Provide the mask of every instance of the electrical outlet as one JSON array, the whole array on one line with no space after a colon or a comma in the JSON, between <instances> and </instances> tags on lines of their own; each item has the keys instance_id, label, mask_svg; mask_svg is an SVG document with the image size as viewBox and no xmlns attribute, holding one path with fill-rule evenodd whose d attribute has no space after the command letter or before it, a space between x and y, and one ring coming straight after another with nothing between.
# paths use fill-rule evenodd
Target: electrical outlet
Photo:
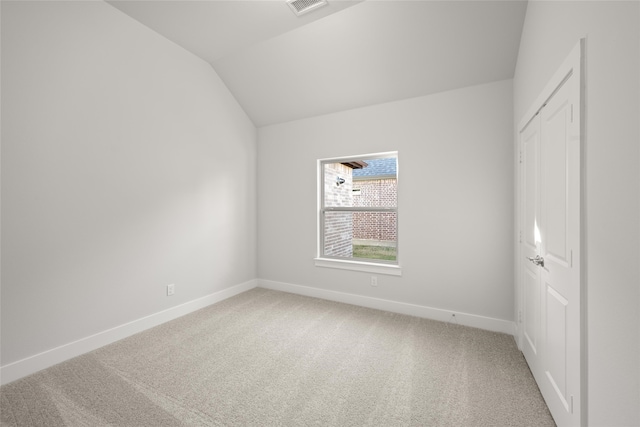
<instances>
[{"instance_id":1,"label":"electrical outlet","mask_svg":"<svg viewBox=\"0 0 640 427\"><path fill-rule=\"evenodd\" d=\"M377 287L378 285L378 283L377 276L371 276L371 286L373 287Z\"/></svg>"},{"instance_id":2,"label":"electrical outlet","mask_svg":"<svg viewBox=\"0 0 640 427\"><path fill-rule=\"evenodd\" d=\"M175 291L175 286L174 284L171 284L167 285L167 296L169 296L174 295Z\"/></svg>"}]
</instances>

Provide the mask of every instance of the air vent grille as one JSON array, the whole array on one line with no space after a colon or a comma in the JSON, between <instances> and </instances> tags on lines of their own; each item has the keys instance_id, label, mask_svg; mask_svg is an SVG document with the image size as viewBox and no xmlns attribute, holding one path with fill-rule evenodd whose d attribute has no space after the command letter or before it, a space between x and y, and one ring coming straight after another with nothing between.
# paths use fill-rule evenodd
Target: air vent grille
<instances>
[{"instance_id":1,"label":"air vent grille","mask_svg":"<svg viewBox=\"0 0 640 427\"><path fill-rule=\"evenodd\" d=\"M307 13L320 7L324 6L328 4L327 0L288 0L287 3L294 13L298 16Z\"/></svg>"}]
</instances>

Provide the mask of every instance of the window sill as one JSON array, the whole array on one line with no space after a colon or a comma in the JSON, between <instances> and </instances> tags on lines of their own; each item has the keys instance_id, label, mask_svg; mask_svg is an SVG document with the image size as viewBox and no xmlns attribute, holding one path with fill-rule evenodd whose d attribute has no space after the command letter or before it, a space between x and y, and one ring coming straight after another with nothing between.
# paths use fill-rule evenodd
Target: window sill
<instances>
[{"instance_id":1,"label":"window sill","mask_svg":"<svg viewBox=\"0 0 640 427\"><path fill-rule=\"evenodd\" d=\"M358 261L341 260L322 258L315 258L315 264L317 267L321 267L341 269L379 274L401 276L401 267L398 265L391 265Z\"/></svg>"}]
</instances>

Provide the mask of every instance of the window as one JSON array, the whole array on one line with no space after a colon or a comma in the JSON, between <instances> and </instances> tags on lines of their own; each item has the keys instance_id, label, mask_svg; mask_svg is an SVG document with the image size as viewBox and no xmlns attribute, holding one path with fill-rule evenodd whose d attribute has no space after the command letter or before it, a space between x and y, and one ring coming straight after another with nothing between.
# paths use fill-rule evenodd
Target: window
<instances>
[{"instance_id":1,"label":"window","mask_svg":"<svg viewBox=\"0 0 640 427\"><path fill-rule=\"evenodd\" d=\"M396 152L318 160L318 195L319 201L318 224L318 256L316 260L316 266L350 269L385 274L399 275L398 216L397 190L398 186L398 156Z\"/></svg>"}]
</instances>

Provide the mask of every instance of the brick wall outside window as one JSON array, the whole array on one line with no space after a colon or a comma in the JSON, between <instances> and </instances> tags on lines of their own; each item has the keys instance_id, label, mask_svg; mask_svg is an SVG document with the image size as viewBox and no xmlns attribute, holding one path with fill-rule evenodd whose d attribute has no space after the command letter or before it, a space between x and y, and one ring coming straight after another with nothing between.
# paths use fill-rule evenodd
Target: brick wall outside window
<instances>
[{"instance_id":1,"label":"brick wall outside window","mask_svg":"<svg viewBox=\"0 0 640 427\"><path fill-rule=\"evenodd\" d=\"M353 238L353 213L349 212L326 212L324 220L325 225L324 236L324 254L328 256L338 256L351 258L353 254L352 242ZM324 202L326 207L333 207L342 206L351 207L353 202L352 187L352 168L338 163L324 165L324 172L325 198ZM340 185L336 185L338 176L346 181Z\"/></svg>"},{"instance_id":2,"label":"brick wall outside window","mask_svg":"<svg viewBox=\"0 0 640 427\"><path fill-rule=\"evenodd\" d=\"M356 212L353 216L353 239L362 239L388 241L397 242L396 213L375 212ZM353 182L353 189L359 189L361 194L353 196L353 206L360 207L396 207L397 199L397 180L393 178L391 179L365 180L358 180Z\"/></svg>"},{"instance_id":3,"label":"brick wall outside window","mask_svg":"<svg viewBox=\"0 0 640 427\"><path fill-rule=\"evenodd\" d=\"M324 255L351 258L353 254L353 240L371 240L397 243L397 216L395 212L324 212ZM353 180L352 168L339 163L324 164L324 207L397 207L397 182L396 178L365 180ZM338 177L344 179L344 184L337 185ZM361 190L354 194L353 189Z\"/></svg>"}]
</instances>

